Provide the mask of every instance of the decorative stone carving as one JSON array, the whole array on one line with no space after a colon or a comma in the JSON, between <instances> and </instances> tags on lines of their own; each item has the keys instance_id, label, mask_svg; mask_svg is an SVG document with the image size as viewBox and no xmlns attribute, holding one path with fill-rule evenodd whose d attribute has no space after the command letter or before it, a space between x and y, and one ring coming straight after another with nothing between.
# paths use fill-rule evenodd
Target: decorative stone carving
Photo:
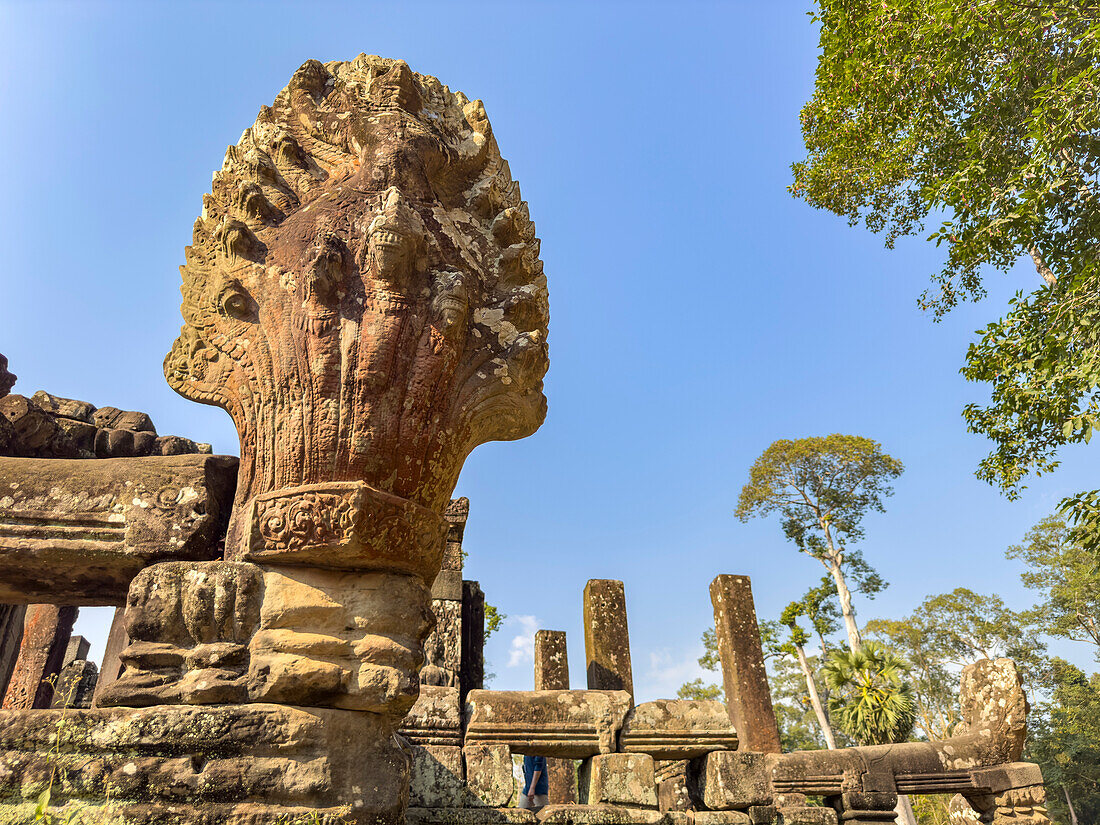
<instances>
[{"instance_id":1,"label":"decorative stone carving","mask_svg":"<svg viewBox=\"0 0 1100 825\"><path fill-rule=\"evenodd\" d=\"M1027 703L1015 664L1009 659L982 660L962 669L960 703L964 718L957 735L947 740L858 747L831 751L810 751L770 755L768 765L773 793L777 795L812 794L835 798L844 818L862 821L892 821L892 812L898 794L962 793L974 801L1041 783L1038 767L1025 763L1015 766L1021 754L1026 721ZM727 757L713 754L707 760Z\"/></svg>"},{"instance_id":2,"label":"decorative stone carving","mask_svg":"<svg viewBox=\"0 0 1100 825\"><path fill-rule=\"evenodd\" d=\"M529 436L546 414L541 380L546 368L547 297L533 226L498 149L483 106L394 60L362 56L351 62L306 62L227 154L198 220L182 271L185 327L165 362L165 375L183 396L227 409L241 434L242 463L235 518L226 547L231 558L248 555L252 504L263 495L297 487L352 480L442 513L466 455L481 442Z\"/></svg>"},{"instance_id":3,"label":"decorative stone carving","mask_svg":"<svg viewBox=\"0 0 1100 825\"><path fill-rule=\"evenodd\" d=\"M421 685L419 697L406 717L402 721L399 733L413 744L425 746L430 745L449 746L462 744L462 720L458 688L441 686Z\"/></svg>"},{"instance_id":4,"label":"decorative stone carving","mask_svg":"<svg viewBox=\"0 0 1100 825\"><path fill-rule=\"evenodd\" d=\"M233 457L197 455L91 461L75 459L42 460L0 457L0 477L6 481L0 492L0 601L15 603L40 602L87 605L124 603L129 583L140 570L162 559L209 559L218 556L218 542L228 519L237 463Z\"/></svg>"},{"instance_id":5,"label":"decorative stone carving","mask_svg":"<svg viewBox=\"0 0 1100 825\"><path fill-rule=\"evenodd\" d=\"M259 624L263 582L262 572L253 565L219 562L200 564L176 562L159 564L142 571L131 584L126 616L126 628L130 642L120 656L126 670L96 697L100 707L182 704L228 704L248 701L249 642Z\"/></svg>"}]
</instances>

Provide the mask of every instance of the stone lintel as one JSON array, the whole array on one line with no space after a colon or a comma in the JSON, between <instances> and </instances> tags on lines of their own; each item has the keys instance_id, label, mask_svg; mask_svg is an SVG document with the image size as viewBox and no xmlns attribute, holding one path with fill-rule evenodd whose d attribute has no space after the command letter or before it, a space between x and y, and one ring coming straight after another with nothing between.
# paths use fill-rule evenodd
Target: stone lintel
<instances>
[{"instance_id":1,"label":"stone lintel","mask_svg":"<svg viewBox=\"0 0 1100 825\"><path fill-rule=\"evenodd\" d=\"M469 693L466 705L467 726L465 740L466 744L507 744L516 753L578 759L615 751L617 738L630 704L630 696L624 691L500 691L476 690Z\"/></svg>"},{"instance_id":2,"label":"stone lintel","mask_svg":"<svg viewBox=\"0 0 1100 825\"><path fill-rule=\"evenodd\" d=\"M689 700L658 700L638 705L628 713L619 740L619 751L646 753L657 759L666 760L690 759L713 751L734 750L738 745L738 738L723 704L717 701Z\"/></svg>"},{"instance_id":3,"label":"stone lintel","mask_svg":"<svg viewBox=\"0 0 1100 825\"><path fill-rule=\"evenodd\" d=\"M6 482L0 493L0 602L88 605L123 605L131 579L142 569L161 560L208 560L217 557L234 495L238 460L230 456L189 455L91 460L0 458L0 477Z\"/></svg>"},{"instance_id":4,"label":"stone lintel","mask_svg":"<svg viewBox=\"0 0 1100 825\"><path fill-rule=\"evenodd\" d=\"M632 671L624 585L620 580L591 580L585 585L583 603L583 617L585 637L587 684L590 690L622 690L633 696Z\"/></svg>"},{"instance_id":5,"label":"stone lintel","mask_svg":"<svg viewBox=\"0 0 1100 825\"><path fill-rule=\"evenodd\" d=\"M776 754L781 750L777 726L764 664L761 643L749 577L719 574L709 586L714 611L716 634L729 716L740 738L742 749Z\"/></svg>"}]
</instances>

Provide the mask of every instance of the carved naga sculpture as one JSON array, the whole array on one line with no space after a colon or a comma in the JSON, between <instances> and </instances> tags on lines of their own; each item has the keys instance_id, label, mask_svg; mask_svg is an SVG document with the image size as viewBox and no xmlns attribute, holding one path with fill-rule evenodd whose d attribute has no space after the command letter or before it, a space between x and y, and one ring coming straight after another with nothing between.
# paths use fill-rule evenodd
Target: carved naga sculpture
<instances>
[{"instance_id":1,"label":"carved naga sculpture","mask_svg":"<svg viewBox=\"0 0 1100 825\"><path fill-rule=\"evenodd\" d=\"M540 426L547 410L541 382L547 368L547 293L533 223L496 145L483 106L394 60L362 55L352 62L306 62L227 154L204 203L182 271L184 328L164 363L168 382L183 397L227 409L240 434L241 468L223 561L199 570L162 564L144 571L130 588L127 618L132 643L123 656L128 668L103 701L115 706L260 702L343 708L379 714L390 733L416 698L425 637L432 623L429 588L440 569L446 525L443 514L467 454L480 443L526 437Z\"/></svg>"},{"instance_id":2,"label":"carved naga sculpture","mask_svg":"<svg viewBox=\"0 0 1100 825\"><path fill-rule=\"evenodd\" d=\"M207 196L182 268L185 327L164 364L168 381L183 397L226 408L239 430L242 462L234 517L227 548L231 557L244 557L259 547L301 549L307 522L282 523L277 515L258 523L256 502L291 488L331 489L334 482L358 482L439 513L445 507L466 455L480 443L525 437L536 430L546 414L541 380L547 368L547 293L532 222L497 148L483 105L409 69L405 62L362 56L349 63L306 62L235 146L231 146ZM318 510L317 539L339 525Z\"/></svg>"}]
</instances>

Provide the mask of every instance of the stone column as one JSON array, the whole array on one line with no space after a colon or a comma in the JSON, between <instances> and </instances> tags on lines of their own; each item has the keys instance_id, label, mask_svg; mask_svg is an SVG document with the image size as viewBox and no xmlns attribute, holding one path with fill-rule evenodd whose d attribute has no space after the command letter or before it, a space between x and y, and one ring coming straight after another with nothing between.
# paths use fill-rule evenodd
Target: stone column
<instances>
[{"instance_id":1,"label":"stone column","mask_svg":"<svg viewBox=\"0 0 1100 825\"><path fill-rule=\"evenodd\" d=\"M461 663L459 675L460 707L465 707L466 696L470 690L484 689L484 644L485 622L485 599L478 582L465 580L462 583L461 652L460 659Z\"/></svg>"},{"instance_id":2,"label":"stone column","mask_svg":"<svg viewBox=\"0 0 1100 825\"><path fill-rule=\"evenodd\" d=\"M53 685L47 680L58 675L62 666L77 613L76 606L38 605L28 606L22 640L14 672L3 699L3 708L19 710L49 708L52 701Z\"/></svg>"},{"instance_id":3,"label":"stone column","mask_svg":"<svg viewBox=\"0 0 1100 825\"><path fill-rule=\"evenodd\" d=\"M741 750L769 753L780 753L778 729L771 699L749 577L719 574L710 585L710 594L714 610L716 633L729 715L739 737Z\"/></svg>"},{"instance_id":4,"label":"stone column","mask_svg":"<svg viewBox=\"0 0 1100 825\"><path fill-rule=\"evenodd\" d=\"M5 694L14 671L23 635L23 628L27 607L23 605L3 604L0 608L0 698Z\"/></svg>"},{"instance_id":5,"label":"stone column","mask_svg":"<svg viewBox=\"0 0 1100 825\"><path fill-rule=\"evenodd\" d=\"M118 607L115 612L106 645L104 657L101 664L92 702L92 707L99 707L99 700L104 690L120 676L123 666L119 655L128 645L130 641L126 631L125 618L125 607Z\"/></svg>"},{"instance_id":6,"label":"stone column","mask_svg":"<svg viewBox=\"0 0 1100 825\"><path fill-rule=\"evenodd\" d=\"M535 634L534 649L534 687L536 691L547 690L568 690L570 686L567 654L566 635L564 631L540 630ZM557 758L547 758L550 804L567 804L576 802L576 767L573 759Z\"/></svg>"},{"instance_id":7,"label":"stone column","mask_svg":"<svg viewBox=\"0 0 1100 825\"><path fill-rule=\"evenodd\" d=\"M587 667L587 685L589 689L604 690L625 690L633 696L632 673L624 585L620 580L589 580L585 587L583 613Z\"/></svg>"}]
</instances>

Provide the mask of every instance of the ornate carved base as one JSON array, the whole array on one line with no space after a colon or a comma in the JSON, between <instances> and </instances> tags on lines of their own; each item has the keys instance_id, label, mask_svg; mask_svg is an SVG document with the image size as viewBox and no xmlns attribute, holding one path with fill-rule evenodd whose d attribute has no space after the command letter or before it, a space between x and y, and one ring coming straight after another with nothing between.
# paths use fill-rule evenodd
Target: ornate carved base
<instances>
[{"instance_id":1,"label":"ornate carved base","mask_svg":"<svg viewBox=\"0 0 1100 825\"><path fill-rule=\"evenodd\" d=\"M0 711L0 823L32 823L39 794L49 787L57 814L83 806L106 811L132 824L243 825L325 821L312 817L333 814L355 825L404 825L403 810L408 798L408 758L385 732L389 723L372 713L258 704L216 707L166 706L135 709Z\"/></svg>"}]
</instances>

